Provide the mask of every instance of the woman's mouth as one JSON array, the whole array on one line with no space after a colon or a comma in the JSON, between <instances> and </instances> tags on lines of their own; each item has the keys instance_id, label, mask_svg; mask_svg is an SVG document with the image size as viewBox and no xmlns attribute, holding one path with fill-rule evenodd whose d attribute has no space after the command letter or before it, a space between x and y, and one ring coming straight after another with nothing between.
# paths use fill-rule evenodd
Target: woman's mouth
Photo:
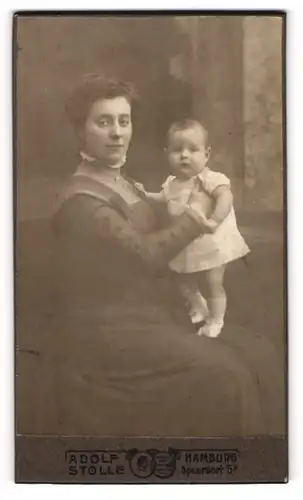
<instances>
[{"instance_id":1,"label":"woman's mouth","mask_svg":"<svg viewBox=\"0 0 303 500\"><path fill-rule=\"evenodd\" d=\"M122 144L111 144L107 145L107 148L113 150L119 150L123 148L125 146Z\"/></svg>"}]
</instances>

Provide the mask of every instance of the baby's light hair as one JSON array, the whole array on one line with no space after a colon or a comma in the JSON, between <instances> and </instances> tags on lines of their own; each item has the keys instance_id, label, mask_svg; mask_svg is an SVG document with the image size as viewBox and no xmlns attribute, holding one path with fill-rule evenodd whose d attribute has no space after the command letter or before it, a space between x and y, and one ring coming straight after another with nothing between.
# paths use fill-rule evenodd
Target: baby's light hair
<instances>
[{"instance_id":1,"label":"baby's light hair","mask_svg":"<svg viewBox=\"0 0 303 500\"><path fill-rule=\"evenodd\" d=\"M208 132L206 128L197 120L191 118L187 118L182 120L178 121L172 123L169 128L167 134L168 140L170 135L174 134L176 132L194 128L197 127L201 129L203 133L205 144L206 147L208 144Z\"/></svg>"}]
</instances>

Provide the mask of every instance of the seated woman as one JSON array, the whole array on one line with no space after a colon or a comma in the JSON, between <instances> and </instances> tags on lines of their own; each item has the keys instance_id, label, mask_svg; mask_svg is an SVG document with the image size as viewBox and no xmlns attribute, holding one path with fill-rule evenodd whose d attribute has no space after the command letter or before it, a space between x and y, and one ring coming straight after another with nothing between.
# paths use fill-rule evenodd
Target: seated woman
<instances>
[{"instance_id":1,"label":"seated woman","mask_svg":"<svg viewBox=\"0 0 303 500\"><path fill-rule=\"evenodd\" d=\"M134 91L129 84L92 76L81 82L67 103L67 110L78 137L81 161L62 197L53 221L54 245L53 294L51 298L52 320L47 326L49 337L40 354L41 371L47 379L54 371L54 379L45 395L45 409L41 417L20 419L19 432L64 435L123 436L249 436L284 433L280 405L281 383L274 353L270 344L259 336L233 327L218 340L197 337L185 311L176 316L171 313L169 301L175 290L163 290L157 272L167 268L168 262L192 241L203 233L203 224L198 215L189 205L170 227L161 228L156 212L131 180L127 180L122 171L132 134Z\"/></svg>"}]
</instances>

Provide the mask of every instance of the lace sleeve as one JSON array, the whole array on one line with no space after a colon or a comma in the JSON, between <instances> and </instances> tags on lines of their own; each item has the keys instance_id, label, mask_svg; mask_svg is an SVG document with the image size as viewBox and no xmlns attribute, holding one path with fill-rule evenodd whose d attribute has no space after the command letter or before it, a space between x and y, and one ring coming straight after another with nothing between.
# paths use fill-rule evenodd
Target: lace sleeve
<instances>
[{"instance_id":1,"label":"lace sleeve","mask_svg":"<svg viewBox=\"0 0 303 500\"><path fill-rule=\"evenodd\" d=\"M194 239L198 237L202 232L201 226L190 211L183 213L171 227L147 234L138 233L126 219L112 207L104 205L97 200L86 198L82 205L85 211L84 224L94 235L98 239L103 240L104 238L114 240L122 248L127 252L134 253L146 262L158 268L164 266Z\"/></svg>"}]
</instances>

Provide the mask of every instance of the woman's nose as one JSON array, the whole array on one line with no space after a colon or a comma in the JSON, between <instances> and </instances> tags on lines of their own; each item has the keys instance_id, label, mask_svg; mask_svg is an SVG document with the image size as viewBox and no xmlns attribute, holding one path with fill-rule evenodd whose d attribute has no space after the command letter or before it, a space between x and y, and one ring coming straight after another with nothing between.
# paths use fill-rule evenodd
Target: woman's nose
<instances>
[{"instance_id":1,"label":"woman's nose","mask_svg":"<svg viewBox=\"0 0 303 500\"><path fill-rule=\"evenodd\" d=\"M112 137L120 137L122 135L121 132L121 128L118 122L114 122L110 130L110 133Z\"/></svg>"}]
</instances>

